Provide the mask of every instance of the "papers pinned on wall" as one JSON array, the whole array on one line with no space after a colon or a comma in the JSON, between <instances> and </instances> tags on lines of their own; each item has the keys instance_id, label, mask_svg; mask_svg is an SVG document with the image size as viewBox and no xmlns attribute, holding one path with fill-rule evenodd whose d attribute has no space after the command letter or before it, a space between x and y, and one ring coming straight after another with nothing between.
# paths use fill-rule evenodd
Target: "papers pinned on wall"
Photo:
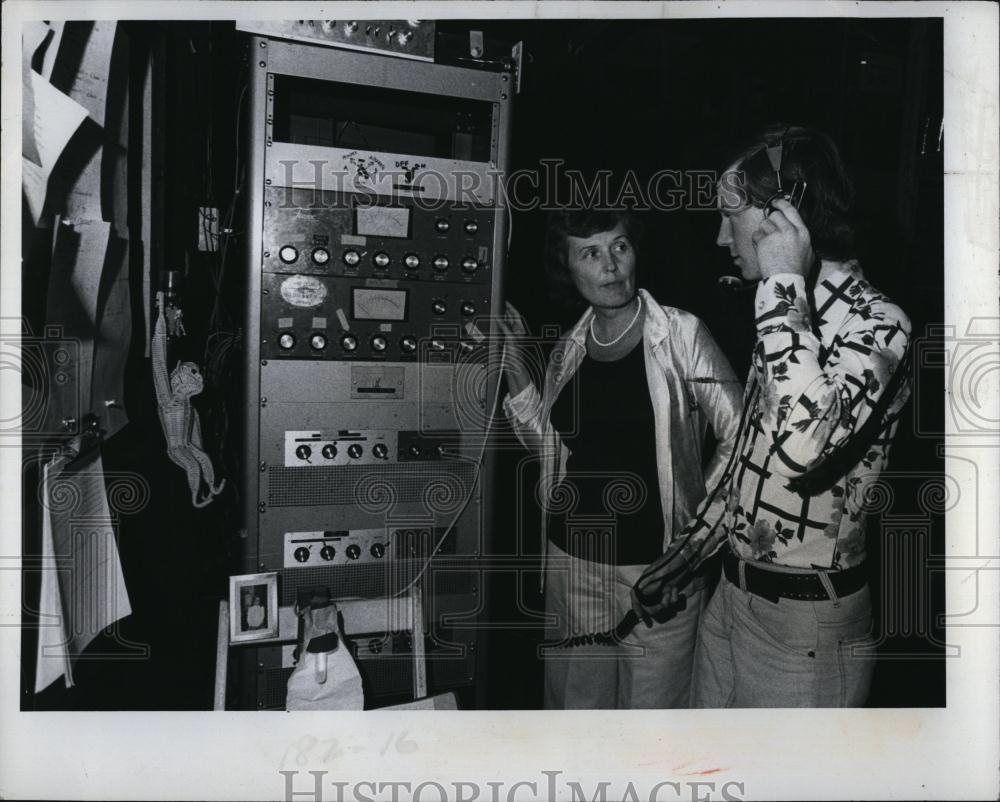
<instances>
[{"instance_id":1,"label":"papers pinned on wall","mask_svg":"<svg viewBox=\"0 0 1000 802\"><path fill-rule=\"evenodd\" d=\"M33 156L37 154L38 164L30 158L22 157L22 186L33 221L38 223L45 202L49 180L55 165L70 139L87 116L87 109L55 88L36 72L30 69L26 81L31 86L32 108Z\"/></svg>"},{"instance_id":2,"label":"papers pinned on wall","mask_svg":"<svg viewBox=\"0 0 1000 802\"><path fill-rule=\"evenodd\" d=\"M98 634L132 612L123 576L99 453L95 452L72 470L66 470L70 456L57 457L43 467L42 506L43 513L41 582L35 692L40 692L63 676L67 688L73 685L73 663Z\"/></svg>"}]
</instances>

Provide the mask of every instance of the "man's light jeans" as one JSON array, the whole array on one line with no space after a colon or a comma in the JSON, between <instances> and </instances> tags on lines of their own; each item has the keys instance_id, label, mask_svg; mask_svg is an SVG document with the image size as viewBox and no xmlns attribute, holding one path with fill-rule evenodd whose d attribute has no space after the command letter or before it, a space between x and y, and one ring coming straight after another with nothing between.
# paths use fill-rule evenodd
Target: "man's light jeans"
<instances>
[{"instance_id":1,"label":"man's light jeans","mask_svg":"<svg viewBox=\"0 0 1000 802\"><path fill-rule=\"evenodd\" d=\"M692 706L706 708L739 707L855 707L863 705L868 696L874 661L871 607L868 586L836 601L805 601L782 598L775 602L743 590L723 576L701 619L692 684Z\"/></svg>"},{"instance_id":2,"label":"man's light jeans","mask_svg":"<svg viewBox=\"0 0 1000 802\"><path fill-rule=\"evenodd\" d=\"M686 607L668 620L648 628L640 622L621 645L597 645L570 647L549 647L544 650L545 670L544 706L548 709L572 709L685 708L689 706L691 677L698 622L706 594L705 589L688 587ZM553 618L546 630L546 641L561 641L578 634L609 631L631 608L631 589L646 566L616 566L579 559L569 555L550 542L546 578L546 613Z\"/></svg>"}]
</instances>

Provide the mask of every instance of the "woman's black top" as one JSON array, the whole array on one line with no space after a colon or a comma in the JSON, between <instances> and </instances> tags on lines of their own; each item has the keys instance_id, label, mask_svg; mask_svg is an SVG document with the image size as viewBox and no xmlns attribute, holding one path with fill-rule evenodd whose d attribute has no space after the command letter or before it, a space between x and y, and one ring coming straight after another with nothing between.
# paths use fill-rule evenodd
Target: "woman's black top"
<instances>
[{"instance_id":1,"label":"woman's black top","mask_svg":"<svg viewBox=\"0 0 1000 802\"><path fill-rule=\"evenodd\" d=\"M551 412L551 421L570 451L566 477L555 491L547 523L548 538L561 549L579 558L619 565L646 565L662 553L664 526L656 460L655 425L641 341L623 359L607 362L586 356L576 372L557 397Z\"/></svg>"}]
</instances>

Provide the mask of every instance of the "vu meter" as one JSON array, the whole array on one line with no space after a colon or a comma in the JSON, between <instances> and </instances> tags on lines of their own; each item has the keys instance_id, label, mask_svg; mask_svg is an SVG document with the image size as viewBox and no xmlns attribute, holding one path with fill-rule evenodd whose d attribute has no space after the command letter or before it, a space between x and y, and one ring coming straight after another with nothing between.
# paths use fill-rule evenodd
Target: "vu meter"
<instances>
[{"instance_id":1,"label":"vu meter","mask_svg":"<svg viewBox=\"0 0 1000 802\"><path fill-rule=\"evenodd\" d=\"M402 321L406 319L406 302L407 294L405 290L392 291L361 288L353 288L352 293L353 317L358 320Z\"/></svg>"}]
</instances>

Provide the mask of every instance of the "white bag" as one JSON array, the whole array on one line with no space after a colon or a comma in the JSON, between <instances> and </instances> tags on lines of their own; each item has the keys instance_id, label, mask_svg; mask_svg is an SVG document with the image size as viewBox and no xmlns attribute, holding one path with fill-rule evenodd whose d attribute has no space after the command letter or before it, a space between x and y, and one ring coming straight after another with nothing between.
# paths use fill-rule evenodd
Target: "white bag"
<instances>
[{"instance_id":1,"label":"white bag","mask_svg":"<svg viewBox=\"0 0 1000 802\"><path fill-rule=\"evenodd\" d=\"M287 710L364 710L364 700L361 677L343 637L338 621L338 609L332 601L315 603L300 609L300 639L296 650L297 664L288 680L286 706Z\"/></svg>"}]
</instances>

